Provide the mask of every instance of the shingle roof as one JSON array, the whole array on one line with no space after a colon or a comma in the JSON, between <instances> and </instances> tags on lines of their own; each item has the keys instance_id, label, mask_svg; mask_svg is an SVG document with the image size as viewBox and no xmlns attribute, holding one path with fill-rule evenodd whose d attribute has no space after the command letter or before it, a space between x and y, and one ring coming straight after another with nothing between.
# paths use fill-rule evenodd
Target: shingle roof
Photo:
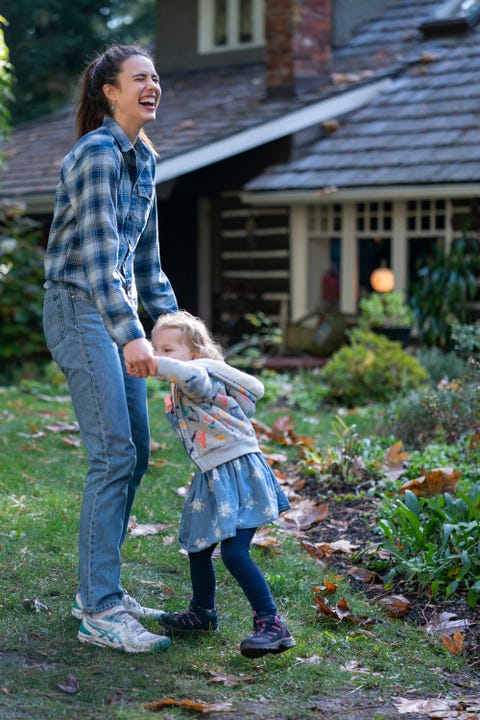
<instances>
[{"instance_id":1,"label":"shingle roof","mask_svg":"<svg viewBox=\"0 0 480 720\"><path fill-rule=\"evenodd\" d=\"M399 73L407 67L409 71L395 82L395 87L349 118L349 124L313 147L293 163L261 176L251 188L309 187L379 182L390 184L393 170L397 168L404 182L411 181L412 167L420 177L431 178L439 164L443 173L450 162L447 149L455 142L464 154L463 174L455 167L455 172L461 178L475 172L480 145L476 131L479 67L478 35L453 41L453 51L445 49L451 41L425 43L416 28L419 21L429 16L437 4L434 0L394 0L379 19L370 22L345 46L335 51L332 60L332 83L300 93L291 98L266 100L264 68L260 65L200 71L162 78L163 95L157 121L148 127L148 132L160 154L160 163L267 122L385 75ZM0 179L0 195L53 195L61 161L74 142L74 121L72 109L15 128L13 136L14 145L7 151L7 166ZM429 147L442 148L446 156L440 164L440 154L429 166L407 161L416 147L419 154ZM421 55L433 48L438 58L431 62L420 62Z\"/></svg>"},{"instance_id":2,"label":"shingle roof","mask_svg":"<svg viewBox=\"0 0 480 720\"><path fill-rule=\"evenodd\" d=\"M473 32L460 36L424 41L420 35L413 43L416 48L416 62L412 56L402 74L397 75L390 86L371 100L369 104L340 119L340 129L303 149L292 161L269 169L247 185L249 191L309 190L333 187L340 188L480 182L480 25ZM405 17L409 17L410 30L417 17L413 21L412 12L420 3L403 0L367 29L341 55L352 59L355 48L375 45L374 35L383 36L393 24L399 34L407 31Z\"/></svg>"}]
</instances>

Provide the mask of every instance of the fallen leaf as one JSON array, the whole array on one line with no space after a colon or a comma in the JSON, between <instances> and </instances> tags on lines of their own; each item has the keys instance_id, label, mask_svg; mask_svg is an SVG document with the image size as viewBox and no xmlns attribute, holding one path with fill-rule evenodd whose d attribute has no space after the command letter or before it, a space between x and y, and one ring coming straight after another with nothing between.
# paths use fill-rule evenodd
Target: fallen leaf
<instances>
[{"instance_id":1,"label":"fallen leaf","mask_svg":"<svg viewBox=\"0 0 480 720\"><path fill-rule=\"evenodd\" d=\"M381 468L384 474L389 478L395 481L406 472L405 464L409 456L408 452L402 451L402 441L398 441L388 448L388 449L384 455L383 462Z\"/></svg>"},{"instance_id":2,"label":"fallen leaf","mask_svg":"<svg viewBox=\"0 0 480 720\"><path fill-rule=\"evenodd\" d=\"M333 582L332 582L326 578L325 577L323 581L324 587L324 591L328 594L334 594L337 590L339 585Z\"/></svg>"},{"instance_id":3,"label":"fallen leaf","mask_svg":"<svg viewBox=\"0 0 480 720\"><path fill-rule=\"evenodd\" d=\"M467 619L454 619L457 617L455 613L443 612L438 615L434 616L425 627L427 634L434 634L453 635L456 630L465 629L471 624L471 621Z\"/></svg>"},{"instance_id":4,"label":"fallen leaf","mask_svg":"<svg viewBox=\"0 0 480 720\"><path fill-rule=\"evenodd\" d=\"M187 497L190 488L190 484L187 484L187 485L180 487L175 490L175 493L181 497Z\"/></svg>"},{"instance_id":5,"label":"fallen leaf","mask_svg":"<svg viewBox=\"0 0 480 720\"><path fill-rule=\"evenodd\" d=\"M367 668L360 666L358 660L348 660L338 669L353 673L364 674L370 675L370 671Z\"/></svg>"},{"instance_id":6,"label":"fallen leaf","mask_svg":"<svg viewBox=\"0 0 480 720\"><path fill-rule=\"evenodd\" d=\"M20 433L22 432L17 433L18 436L30 439L38 439L46 437L45 433L41 431L37 431L30 434L26 433Z\"/></svg>"},{"instance_id":7,"label":"fallen leaf","mask_svg":"<svg viewBox=\"0 0 480 720\"><path fill-rule=\"evenodd\" d=\"M66 444L75 447L81 447L82 445L82 439L70 436L66 437L62 437L62 441Z\"/></svg>"},{"instance_id":8,"label":"fallen leaf","mask_svg":"<svg viewBox=\"0 0 480 720\"><path fill-rule=\"evenodd\" d=\"M60 396L49 396L41 394L40 395L39 393L38 398L45 402L66 403L70 403L71 401L71 397L70 395Z\"/></svg>"},{"instance_id":9,"label":"fallen leaf","mask_svg":"<svg viewBox=\"0 0 480 720\"><path fill-rule=\"evenodd\" d=\"M65 679L64 683L58 684L57 687L61 690L69 694L75 694L80 692L80 685L78 679L72 674L68 674Z\"/></svg>"},{"instance_id":10,"label":"fallen leaf","mask_svg":"<svg viewBox=\"0 0 480 720\"><path fill-rule=\"evenodd\" d=\"M321 596L319 592L320 588L316 587L314 589L314 603L317 610L317 614L334 619L360 625L367 625L375 623L374 619L364 616L357 616L353 614L344 597L337 603L335 607L331 607L326 599Z\"/></svg>"},{"instance_id":11,"label":"fallen leaf","mask_svg":"<svg viewBox=\"0 0 480 720\"><path fill-rule=\"evenodd\" d=\"M77 422L65 422L61 423L57 423L44 426L48 430L53 433L74 432L79 432L79 426Z\"/></svg>"},{"instance_id":12,"label":"fallen leaf","mask_svg":"<svg viewBox=\"0 0 480 720\"><path fill-rule=\"evenodd\" d=\"M152 712L158 712L167 707L182 707L195 712L207 713L212 712L226 712L232 710L232 704L227 702L217 703L210 703L186 699L184 700L177 700L173 698L166 698L159 701L153 701L146 704L142 707Z\"/></svg>"},{"instance_id":13,"label":"fallen leaf","mask_svg":"<svg viewBox=\"0 0 480 720\"><path fill-rule=\"evenodd\" d=\"M161 443L159 443L151 439L150 444L150 446L151 452L155 452L161 449L162 450L167 450L168 448L167 444L165 442Z\"/></svg>"},{"instance_id":14,"label":"fallen leaf","mask_svg":"<svg viewBox=\"0 0 480 720\"><path fill-rule=\"evenodd\" d=\"M383 585L383 581L381 577L374 571L369 570L365 568L355 566L355 567L350 568L347 574L356 580L362 582L366 584L376 584Z\"/></svg>"},{"instance_id":15,"label":"fallen leaf","mask_svg":"<svg viewBox=\"0 0 480 720\"><path fill-rule=\"evenodd\" d=\"M211 683L218 683L222 684L226 686L232 686L232 687L245 682L254 681L256 678L252 675L234 675L222 673L219 673L215 671L209 671L211 678L206 682Z\"/></svg>"},{"instance_id":16,"label":"fallen leaf","mask_svg":"<svg viewBox=\"0 0 480 720\"><path fill-rule=\"evenodd\" d=\"M463 636L461 632L455 629L453 636L443 635L441 636L441 640L443 645L450 654L454 655L458 654L464 650L464 640Z\"/></svg>"},{"instance_id":17,"label":"fallen leaf","mask_svg":"<svg viewBox=\"0 0 480 720\"><path fill-rule=\"evenodd\" d=\"M49 612L49 607L40 601L35 597L31 598L22 600L22 604L25 609L29 611L33 611L38 613L42 611L46 611Z\"/></svg>"},{"instance_id":18,"label":"fallen leaf","mask_svg":"<svg viewBox=\"0 0 480 720\"><path fill-rule=\"evenodd\" d=\"M400 714L414 713L427 714L432 712L447 711L451 709L451 701L433 698L435 699L409 699L401 697L393 698L395 706Z\"/></svg>"},{"instance_id":19,"label":"fallen leaf","mask_svg":"<svg viewBox=\"0 0 480 720\"><path fill-rule=\"evenodd\" d=\"M158 534L170 526L167 524L139 524L131 525L130 522L128 527L131 537L142 537L150 535L154 535Z\"/></svg>"},{"instance_id":20,"label":"fallen leaf","mask_svg":"<svg viewBox=\"0 0 480 720\"><path fill-rule=\"evenodd\" d=\"M162 467L166 465L167 463L165 459L161 458L160 459L154 460L149 459L149 466L152 467Z\"/></svg>"},{"instance_id":21,"label":"fallen leaf","mask_svg":"<svg viewBox=\"0 0 480 720\"><path fill-rule=\"evenodd\" d=\"M282 515L282 519L283 523L293 525L299 530L308 529L313 525L323 520L328 516L329 504L325 503L318 506L311 500L302 500L294 507Z\"/></svg>"},{"instance_id":22,"label":"fallen leaf","mask_svg":"<svg viewBox=\"0 0 480 720\"><path fill-rule=\"evenodd\" d=\"M402 595L391 595L379 599L378 604L392 617L402 617L407 614L411 606L411 602Z\"/></svg>"},{"instance_id":23,"label":"fallen leaf","mask_svg":"<svg viewBox=\"0 0 480 720\"><path fill-rule=\"evenodd\" d=\"M252 540L252 544L261 547L270 547L279 545L279 540L275 537L269 534L265 527L263 527L256 531L254 536Z\"/></svg>"},{"instance_id":24,"label":"fallen leaf","mask_svg":"<svg viewBox=\"0 0 480 720\"><path fill-rule=\"evenodd\" d=\"M461 471L448 467L444 468L439 468L429 471L423 476L421 476L406 483L400 488L399 492L403 493L408 489L417 496L425 497L454 491L461 476Z\"/></svg>"},{"instance_id":25,"label":"fallen leaf","mask_svg":"<svg viewBox=\"0 0 480 720\"><path fill-rule=\"evenodd\" d=\"M284 463L289 459L285 453L272 453L264 451L263 455L269 465L280 464Z\"/></svg>"},{"instance_id":26,"label":"fallen leaf","mask_svg":"<svg viewBox=\"0 0 480 720\"><path fill-rule=\"evenodd\" d=\"M323 542L315 543L311 543L307 541L302 541L300 544L306 549L309 554L318 559L329 558L335 553L342 553L350 555L359 547L346 540L340 540L329 543Z\"/></svg>"}]
</instances>

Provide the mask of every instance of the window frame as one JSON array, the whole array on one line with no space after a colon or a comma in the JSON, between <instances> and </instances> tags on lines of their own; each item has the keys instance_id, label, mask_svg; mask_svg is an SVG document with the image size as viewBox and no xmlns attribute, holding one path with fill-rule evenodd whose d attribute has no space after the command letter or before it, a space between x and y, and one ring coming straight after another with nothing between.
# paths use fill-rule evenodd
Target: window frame
<instances>
[{"instance_id":1,"label":"window frame","mask_svg":"<svg viewBox=\"0 0 480 720\"><path fill-rule=\"evenodd\" d=\"M197 0L198 22L198 54L219 53L261 47L265 44L264 25L264 0L252 0L253 6L253 40L249 42L240 42L240 31L239 12L240 0L226 0L227 12L227 34L226 43L218 46L214 44L214 23L215 0Z\"/></svg>"}]
</instances>

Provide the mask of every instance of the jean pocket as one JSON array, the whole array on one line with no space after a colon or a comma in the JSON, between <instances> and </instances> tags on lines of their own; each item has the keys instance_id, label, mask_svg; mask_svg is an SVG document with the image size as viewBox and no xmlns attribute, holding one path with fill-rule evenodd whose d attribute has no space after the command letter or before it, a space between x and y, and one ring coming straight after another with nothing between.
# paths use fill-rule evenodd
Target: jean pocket
<instances>
[{"instance_id":1,"label":"jean pocket","mask_svg":"<svg viewBox=\"0 0 480 720\"><path fill-rule=\"evenodd\" d=\"M43 327L46 344L50 351L54 348L64 339L66 334L65 329L64 311L60 292L52 291L45 296L43 312Z\"/></svg>"}]
</instances>

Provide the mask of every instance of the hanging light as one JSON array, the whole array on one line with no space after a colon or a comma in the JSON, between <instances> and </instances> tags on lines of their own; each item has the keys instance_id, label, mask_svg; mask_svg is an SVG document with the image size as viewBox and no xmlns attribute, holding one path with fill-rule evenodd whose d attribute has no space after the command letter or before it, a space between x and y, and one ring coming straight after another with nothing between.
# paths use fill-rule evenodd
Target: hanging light
<instances>
[{"instance_id":1,"label":"hanging light","mask_svg":"<svg viewBox=\"0 0 480 720\"><path fill-rule=\"evenodd\" d=\"M394 288L395 280L393 271L382 264L383 265L373 271L370 277L370 283L374 291L381 293L391 292Z\"/></svg>"}]
</instances>

